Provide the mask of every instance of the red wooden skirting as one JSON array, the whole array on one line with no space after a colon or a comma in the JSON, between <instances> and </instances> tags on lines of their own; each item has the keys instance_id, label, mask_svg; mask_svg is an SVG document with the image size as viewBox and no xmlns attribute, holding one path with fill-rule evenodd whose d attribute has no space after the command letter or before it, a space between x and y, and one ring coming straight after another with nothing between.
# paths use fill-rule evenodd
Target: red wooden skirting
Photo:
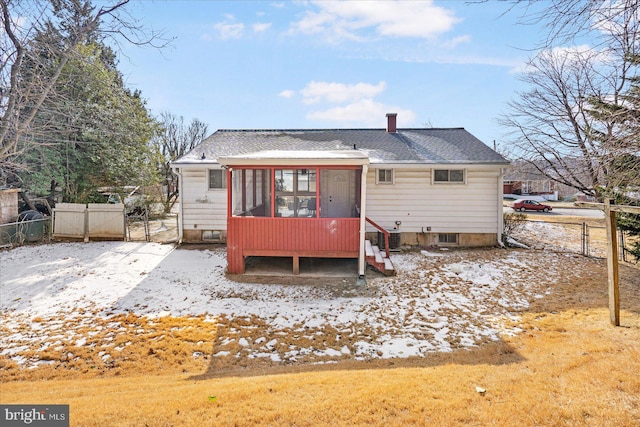
<instances>
[{"instance_id":1,"label":"red wooden skirting","mask_svg":"<svg viewBox=\"0 0 640 427\"><path fill-rule=\"evenodd\" d=\"M359 252L359 218L270 218L248 217L229 217L227 225L227 233L228 271L232 274L244 274L244 257L252 255L275 256L345 258L358 258Z\"/></svg>"}]
</instances>

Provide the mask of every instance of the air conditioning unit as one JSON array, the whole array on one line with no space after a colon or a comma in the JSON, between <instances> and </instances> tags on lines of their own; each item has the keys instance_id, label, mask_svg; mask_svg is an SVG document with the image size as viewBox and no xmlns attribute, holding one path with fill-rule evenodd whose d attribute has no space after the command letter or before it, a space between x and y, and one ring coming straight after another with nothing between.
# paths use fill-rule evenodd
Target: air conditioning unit
<instances>
[{"instance_id":1,"label":"air conditioning unit","mask_svg":"<svg viewBox=\"0 0 640 427\"><path fill-rule=\"evenodd\" d=\"M396 230L388 230L389 234L389 251L400 251L400 240L401 235L400 231ZM381 250L385 248L385 242L384 233L378 231L378 246Z\"/></svg>"}]
</instances>

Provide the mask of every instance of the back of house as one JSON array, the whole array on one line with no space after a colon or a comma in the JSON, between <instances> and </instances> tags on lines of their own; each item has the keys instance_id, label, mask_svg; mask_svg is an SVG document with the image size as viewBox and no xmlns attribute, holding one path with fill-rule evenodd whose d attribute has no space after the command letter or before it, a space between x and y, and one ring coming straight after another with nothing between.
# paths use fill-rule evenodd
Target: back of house
<instances>
[{"instance_id":1,"label":"back of house","mask_svg":"<svg viewBox=\"0 0 640 427\"><path fill-rule=\"evenodd\" d=\"M373 129L242 130L218 130L190 152L172 163L173 170L179 176L180 206L180 239L184 242L230 242L244 248L238 256L245 257L251 254L287 254L295 252L307 256L349 257L363 253L365 240L378 242L385 231L392 233L391 245L440 246L486 246L498 244L502 231L502 179L509 162L463 128L439 128L397 129L395 114L387 114L387 128Z\"/></svg>"}]
</instances>

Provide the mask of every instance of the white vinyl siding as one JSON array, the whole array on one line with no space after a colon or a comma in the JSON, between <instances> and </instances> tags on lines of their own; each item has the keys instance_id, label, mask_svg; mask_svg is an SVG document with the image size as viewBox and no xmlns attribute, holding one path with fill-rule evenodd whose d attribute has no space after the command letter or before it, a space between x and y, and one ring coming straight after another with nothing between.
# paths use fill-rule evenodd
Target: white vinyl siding
<instances>
[{"instance_id":1,"label":"white vinyl siding","mask_svg":"<svg viewBox=\"0 0 640 427\"><path fill-rule=\"evenodd\" d=\"M227 189L209 189L209 168L194 169L188 168L182 168L182 193L180 196L180 203L182 203L183 225L185 230L227 230Z\"/></svg>"},{"instance_id":2,"label":"white vinyl siding","mask_svg":"<svg viewBox=\"0 0 640 427\"><path fill-rule=\"evenodd\" d=\"M409 168L405 169L394 167L393 172L394 185L376 185L378 168L370 168L367 177L367 197L366 216L382 226L390 229L394 227L396 221L401 221L400 232L422 232L431 227L431 233L497 233L498 221L502 211L498 212L498 183L499 169L475 169L471 165L465 169L465 183L456 185L432 185L432 168ZM184 230L227 230L227 189L208 190L209 179L208 168L197 169L182 168L183 181L181 198ZM369 224L366 231L376 231Z\"/></svg>"},{"instance_id":3,"label":"white vinyl siding","mask_svg":"<svg viewBox=\"0 0 640 427\"><path fill-rule=\"evenodd\" d=\"M499 170L474 170L471 166L466 169L466 182L458 185L432 185L432 168L419 169L415 167L410 169L394 168L395 186L375 185L377 169L370 170L367 177L367 197L366 216L375 222L386 228L394 228L396 220L402 222L399 228L400 232L426 232L426 227L431 227L431 232L440 233L497 233L499 216L503 213L498 211L498 182ZM375 231L372 227L367 226L367 231Z\"/></svg>"}]
</instances>

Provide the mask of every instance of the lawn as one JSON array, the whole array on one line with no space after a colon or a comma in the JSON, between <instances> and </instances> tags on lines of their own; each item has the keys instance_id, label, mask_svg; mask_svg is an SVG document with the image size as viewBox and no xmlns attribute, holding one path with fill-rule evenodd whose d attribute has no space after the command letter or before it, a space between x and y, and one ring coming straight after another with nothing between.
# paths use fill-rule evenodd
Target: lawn
<instances>
[{"instance_id":1,"label":"lawn","mask_svg":"<svg viewBox=\"0 0 640 427\"><path fill-rule=\"evenodd\" d=\"M223 275L224 252L212 250L176 250L165 245L104 242L39 246L0 253L2 269L2 324L0 331L1 403L69 403L72 426L330 425L601 425L640 426L640 272L633 266L621 267L621 328L609 326L605 260L546 250L507 250L501 249L409 252L392 256L400 274L391 279L370 274L366 289L345 281L302 283L238 283Z\"/></svg>"}]
</instances>

